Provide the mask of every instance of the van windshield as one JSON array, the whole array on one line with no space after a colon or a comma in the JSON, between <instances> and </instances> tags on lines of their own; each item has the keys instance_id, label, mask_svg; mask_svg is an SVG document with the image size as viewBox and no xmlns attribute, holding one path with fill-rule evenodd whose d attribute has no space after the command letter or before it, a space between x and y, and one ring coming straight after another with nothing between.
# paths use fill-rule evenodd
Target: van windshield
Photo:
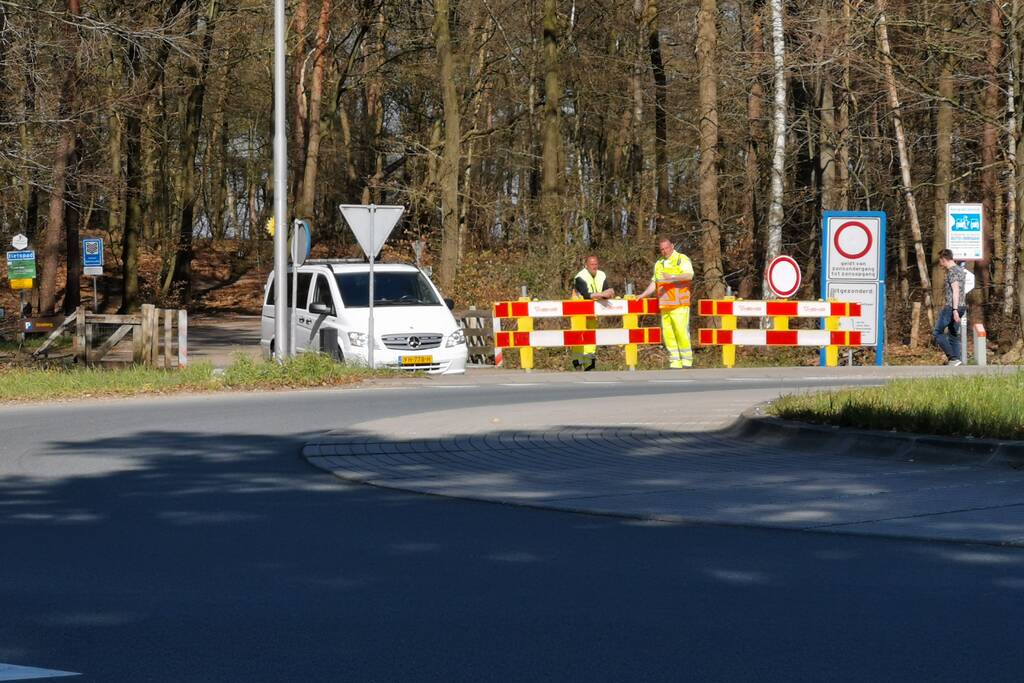
<instances>
[{"instance_id":1,"label":"van windshield","mask_svg":"<svg viewBox=\"0 0 1024 683\"><path fill-rule=\"evenodd\" d=\"M440 306L441 304L426 278L419 272L378 272L374 276L374 306ZM342 300L346 308L367 308L369 299L369 273L341 273L335 275Z\"/></svg>"}]
</instances>

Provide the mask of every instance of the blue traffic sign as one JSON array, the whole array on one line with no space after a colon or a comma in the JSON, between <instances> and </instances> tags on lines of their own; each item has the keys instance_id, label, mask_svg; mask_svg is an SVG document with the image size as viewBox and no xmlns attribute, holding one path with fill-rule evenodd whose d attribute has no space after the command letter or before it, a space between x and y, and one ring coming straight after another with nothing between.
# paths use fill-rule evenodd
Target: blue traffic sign
<instances>
[{"instance_id":1,"label":"blue traffic sign","mask_svg":"<svg viewBox=\"0 0 1024 683\"><path fill-rule=\"evenodd\" d=\"M23 250L19 251L9 251L5 254L8 262L21 261L33 261L37 258L34 250Z\"/></svg>"},{"instance_id":2,"label":"blue traffic sign","mask_svg":"<svg viewBox=\"0 0 1024 683\"><path fill-rule=\"evenodd\" d=\"M83 247L82 252L83 266L88 267L102 267L104 264L104 247L102 238L87 238L82 241Z\"/></svg>"}]
</instances>

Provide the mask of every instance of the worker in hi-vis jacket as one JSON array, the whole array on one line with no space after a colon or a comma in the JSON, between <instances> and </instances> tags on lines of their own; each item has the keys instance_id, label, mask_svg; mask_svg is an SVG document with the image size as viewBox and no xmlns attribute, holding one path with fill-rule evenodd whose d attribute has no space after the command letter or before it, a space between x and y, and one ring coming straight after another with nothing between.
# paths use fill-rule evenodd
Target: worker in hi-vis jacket
<instances>
[{"instance_id":1,"label":"worker in hi-vis jacket","mask_svg":"<svg viewBox=\"0 0 1024 683\"><path fill-rule=\"evenodd\" d=\"M585 267L576 274L573 284L573 297L598 301L604 301L612 298L615 294L614 289L606 287L607 281L605 273L599 269L599 261L596 255L589 255L585 260ZM572 364L575 369L582 368L586 371L596 369L596 345L572 346L573 359ZM590 317L586 320L588 329L597 329L596 318Z\"/></svg>"},{"instance_id":2,"label":"worker in hi-vis jacket","mask_svg":"<svg viewBox=\"0 0 1024 683\"><path fill-rule=\"evenodd\" d=\"M692 263L687 256L676 251L674 243L668 237L658 237L658 247L662 257L655 264L652 281L639 298L646 298L657 290L664 343L669 353L671 368L687 368L693 366L693 354L689 332L689 324L691 297L691 286L694 273Z\"/></svg>"}]
</instances>

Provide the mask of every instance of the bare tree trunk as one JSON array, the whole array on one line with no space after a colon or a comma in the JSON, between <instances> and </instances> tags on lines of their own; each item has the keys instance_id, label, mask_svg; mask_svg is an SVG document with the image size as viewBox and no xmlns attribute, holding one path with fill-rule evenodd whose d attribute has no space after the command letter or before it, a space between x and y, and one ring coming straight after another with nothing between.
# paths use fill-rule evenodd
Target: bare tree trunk
<instances>
[{"instance_id":1,"label":"bare tree trunk","mask_svg":"<svg viewBox=\"0 0 1024 683\"><path fill-rule=\"evenodd\" d=\"M656 0L647 0L646 14L647 46L654 80L655 150L655 172L657 179L657 190L656 209L659 228L669 211L670 199L667 152L667 102L668 88L660 41L659 26L659 12Z\"/></svg>"},{"instance_id":2,"label":"bare tree trunk","mask_svg":"<svg viewBox=\"0 0 1024 683\"><path fill-rule=\"evenodd\" d=\"M945 246L946 222L946 206L950 198L952 159L954 72L953 55L948 52L943 55L938 87L939 99L936 116L935 186L933 208L933 235L931 252L933 289L932 294L936 302L944 297L942 269L938 264L938 254ZM947 35L953 24L952 7L946 6L941 9L942 13L941 24L943 35Z\"/></svg>"},{"instance_id":3,"label":"bare tree trunk","mask_svg":"<svg viewBox=\"0 0 1024 683\"><path fill-rule=\"evenodd\" d=\"M65 242L66 264L65 292L62 309L65 315L72 313L80 304L81 265L81 251L80 234L82 197L77 166L81 157L81 139L76 139L70 162L71 171L68 175L67 198L65 205L65 228L66 238Z\"/></svg>"},{"instance_id":4,"label":"bare tree trunk","mask_svg":"<svg viewBox=\"0 0 1024 683\"><path fill-rule=\"evenodd\" d=\"M698 32L696 49L699 75L699 125L700 147L699 178L699 202L700 206L703 285L707 294L713 298L721 298L725 293L721 251L719 203L717 175L718 139L719 131L717 93L717 0L701 0L698 18Z\"/></svg>"},{"instance_id":5,"label":"bare tree trunk","mask_svg":"<svg viewBox=\"0 0 1024 683\"><path fill-rule=\"evenodd\" d=\"M759 222L757 198L759 183L759 160L762 141L762 121L765 92L760 76L760 68L764 46L764 42L761 11L755 11L752 21L750 47L754 76L747 98L747 140L744 166L743 232L741 238L740 253L747 258L744 273L739 283L738 292L739 298L750 299L754 294L757 277L757 269L752 255L756 254L757 228Z\"/></svg>"},{"instance_id":6,"label":"bare tree trunk","mask_svg":"<svg viewBox=\"0 0 1024 683\"><path fill-rule=\"evenodd\" d=\"M181 300L184 307L191 305L192 285L192 261L194 257L193 238L197 194L195 178L196 170L196 158L201 130L205 94L216 21L219 10L219 0L210 0L202 42L199 64L187 68L188 75L193 81L183 107L181 147L182 151L181 183L179 189L182 206L179 221L177 250L174 264L172 282L181 288ZM193 22L197 19L200 8L197 0L192 0Z\"/></svg>"},{"instance_id":7,"label":"bare tree trunk","mask_svg":"<svg viewBox=\"0 0 1024 683\"><path fill-rule=\"evenodd\" d=\"M848 210L850 193L850 103L852 96L851 69L851 57L852 47L851 40L852 18L851 0L843 0L842 40L842 53L841 57L842 73L842 95L838 109L836 153L838 193L838 202L836 208L840 210Z\"/></svg>"},{"instance_id":8,"label":"bare tree trunk","mask_svg":"<svg viewBox=\"0 0 1024 683\"><path fill-rule=\"evenodd\" d=\"M439 278L442 288L449 291L453 288L459 255L459 185L461 150L461 131L460 100L456 85L456 74L450 34L450 9L448 0L434 0L435 15L433 22L433 30L438 62L438 75L444 111L443 148L438 169L438 180L441 196L442 233L441 257Z\"/></svg>"},{"instance_id":9,"label":"bare tree trunk","mask_svg":"<svg viewBox=\"0 0 1024 683\"><path fill-rule=\"evenodd\" d=\"M922 240L922 235L912 183L909 157L903 125L902 116L893 67L887 29L885 0L877 0L879 14L877 22L879 45L882 57L890 107L892 111L894 131L898 148L901 171L902 188L907 207L919 274L930 324L934 324L934 311L931 295L931 282Z\"/></svg>"},{"instance_id":10,"label":"bare tree trunk","mask_svg":"<svg viewBox=\"0 0 1024 683\"><path fill-rule=\"evenodd\" d=\"M786 144L786 97L787 85L785 69L785 49L783 25L783 0L770 0L772 26L774 90L772 115L773 119L773 149L771 171L771 193L768 218L765 270L768 263L781 253L782 238L784 179Z\"/></svg>"},{"instance_id":11,"label":"bare tree trunk","mask_svg":"<svg viewBox=\"0 0 1024 683\"><path fill-rule=\"evenodd\" d=\"M306 127L308 119L308 104L306 96L305 72L306 68L306 35L308 24L309 0L296 0L291 29L296 38L292 60L292 78L294 90L294 106L291 149L294 156L294 169L304 169L306 145ZM294 201L298 199L299 184L302 180L302 173L292 173L290 188Z\"/></svg>"},{"instance_id":12,"label":"bare tree trunk","mask_svg":"<svg viewBox=\"0 0 1024 683\"><path fill-rule=\"evenodd\" d=\"M561 127L560 106L563 93L559 69L559 43L560 39L557 9L557 0L544 0L543 31L544 77L544 100L542 171L542 190L543 218L552 255L560 255L563 244L562 203L564 188L563 172L560 167L561 153Z\"/></svg>"},{"instance_id":13,"label":"bare tree trunk","mask_svg":"<svg viewBox=\"0 0 1024 683\"><path fill-rule=\"evenodd\" d=\"M318 22L309 99L306 148L302 178L295 211L296 218L314 218L316 188L321 140L321 109L327 40L331 8L331 0L323 0Z\"/></svg>"},{"instance_id":14,"label":"bare tree trunk","mask_svg":"<svg viewBox=\"0 0 1024 683\"><path fill-rule=\"evenodd\" d=\"M1007 92L1007 106L1006 117L1007 139L1006 153L1007 183L1006 201L1007 205L1006 261L1004 270L1002 311L1005 320L1009 321L1012 311L1015 291L1016 253L1019 236L1018 227L1018 213L1020 209L1017 203L1018 180L1017 171L1017 147L1020 143L1020 132L1015 101L1020 90L1019 73L1020 46L1018 42L1018 25L1020 0L1011 0L1006 43L1008 47Z\"/></svg>"},{"instance_id":15,"label":"bare tree trunk","mask_svg":"<svg viewBox=\"0 0 1024 683\"><path fill-rule=\"evenodd\" d=\"M978 278L978 289L981 296L982 305L974 312L975 320L988 324L988 304L997 298L993 290L992 263L997 256L994 252L995 242L994 236L998 223L996 219L998 187L997 172L998 120L1000 116L999 98L1000 94L1000 63L1002 55L1002 22L1000 4L997 0L989 2L989 43L987 53L987 80L984 101L984 119L982 145L982 198L984 210L984 258L976 264L975 271Z\"/></svg>"},{"instance_id":16,"label":"bare tree trunk","mask_svg":"<svg viewBox=\"0 0 1024 683\"><path fill-rule=\"evenodd\" d=\"M74 94L77 89L77 46L69 45L75 34L74 29L70 27L80 14L79 0L67 0L67 12L69 19L67 56L61 66L64 76L58 109L60 118L64 123L56 146L52 186L49 202L48 222L42 243L39 278L39 312L51 313L55 310L56 296L57 272L60 256L59 249L61 240L64 235L64 220L66 196L67 174L73 158L76 137L75 106Z\"/></svg>"},{"instance_id":17,"label":"bare tree trunk","mask_svg":"<svg viewBox=\"0 0 1024 683\"><path fill-rule=\"evenodd\" d=\"M840 202L836 184L836 165L835 144L836 130L833 94L833 85L830 72L823 74L820 110L821 133L820 138L820 151L819 155L822 191L822 202L824 210L838 210Z\"/></svg>"}]
</instances>

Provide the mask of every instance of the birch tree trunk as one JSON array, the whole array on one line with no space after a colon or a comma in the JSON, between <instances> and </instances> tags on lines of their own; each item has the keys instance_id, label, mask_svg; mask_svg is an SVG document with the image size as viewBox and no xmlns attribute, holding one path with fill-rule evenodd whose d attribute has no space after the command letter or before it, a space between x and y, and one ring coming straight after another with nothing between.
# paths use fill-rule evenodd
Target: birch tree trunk
<instances>
[{"instance_id":1,"label":"birch tree trunk","mask_svg":"<svg viewBox=\"0 0 1024 683\"><path fill-rule=\"evenodd\" d=\"M785 49L783 25L783 0L770 0L772 25L773 61L773 83L772 133L773 143L771 173L771 189L767 230L765 272L769 262L781 253L782 238L784 179L786 144L786 97L787 85L785 69Z\"/></svg>"},{"instance_id":2,"label":"birch tree trunk","mask_svg":"<svg viewBox=\"0 0 1024 683\"><path fill-rule=\"evenodd\" d=\"M717 0L701 0L698 18L697 55L699 78L699 125L700 147L699 180L699 203L700 207L703 286L708 296L720 299L725 293L721 249L717 164L719 131L717 93Z\"/></svg>"},{"instance_id":3,"label":"birch tree trunk","mask_svg":"<svg viewBox=\"0 0 1024 683\"><path fill-rule=\"evenodd\" d=\"M460 103L455 81L456 77L449 25L450 17L449 0L434 0L433 32L438 60L438 75L442 98L444 117L443 133L444 137L443 150L438 168L438 183L441 195L442 233L441 255L439 276L441 287L447 291L452 289L458 265L459 245L459 189L461 132Z\"/></svg>"},{"instance_id":4,"label":"birch tree trunk","mask_svg":"<svg viewBox=\"0 0 1024 683\"><path fill-rule=\"evenodd\" d=\"M932 302L930 277L922 240L922 235L913 188L910 164L893 66L887 30L885 0L877 0L878 13L877 30L890 108L892 112L894 133L897 141L901 172L902 189L907 208L919 275L930 325L934 324L935 314Z\"/></svg>"}]
</instances>

